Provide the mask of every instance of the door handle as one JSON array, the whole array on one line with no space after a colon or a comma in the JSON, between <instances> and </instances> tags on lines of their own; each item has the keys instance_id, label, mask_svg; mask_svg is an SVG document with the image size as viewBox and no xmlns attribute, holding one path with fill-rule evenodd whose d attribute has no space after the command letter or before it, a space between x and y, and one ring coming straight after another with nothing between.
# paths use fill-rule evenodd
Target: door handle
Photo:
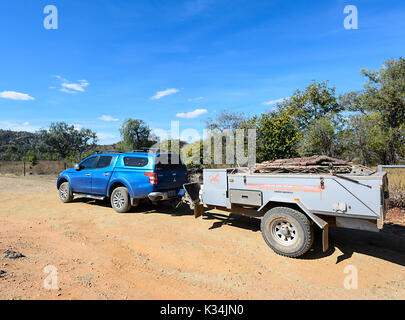
<instances>
[{"instance_id":1,"label":"door handle","mask_svg":"<svg viewBox=\"0 0 405 320\"><path fill-rule=\"evenodd\" d=\"M87 173L86 176L91 176L91 174L89 173Z\"/></svg>"},{"instance_id":2,"label":"door handle","mask_svg":"<svg viewBox=\"0 0 405 320\"><path fill-rule=\"evenodd\" d=\"M108 176L110 174L107 172L103 174L105 175L103 176Z\"/></svg>"}]
</instances>

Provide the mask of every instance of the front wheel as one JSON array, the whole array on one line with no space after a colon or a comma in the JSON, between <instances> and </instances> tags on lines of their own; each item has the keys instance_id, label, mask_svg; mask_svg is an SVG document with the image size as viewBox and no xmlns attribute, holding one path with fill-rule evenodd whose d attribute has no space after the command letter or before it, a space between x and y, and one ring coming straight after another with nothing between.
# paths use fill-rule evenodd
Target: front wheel
<instances>
[{"instance_id":1,"label":"front wheel","mask_svg":"<svg viewBox=\"0 0 405 320\"><path fill-rule=\"evenodd\" d=\"M284 256L291 257L298 257L306 253L312 245L314 237L312 225L306 216L302 213L293 209L285 207L275 207L267 212L262 219L261 226L262 235L267 245L277 253Z\"/></svg>"},{"instance_id":2,"label":"front wheel","mask_svg":"<svg viewBox=\"0 0 405 320\"><path fill-rule=\"evenodd\" d=\"M70 188L69 182L63 182L59 187L59 196L61 201L65 203L71 202L73 199L74 198Z\"/></svg>"},{"instance_id":3,"label":"front wheel","mask_svg":"<svg viewBox=\"0 0 405 320\"><path fill-rule=\"evenodd\" d=\"M130 196L128 191L127 188L123 187L119 187L115 189L114 189L111 195L111 204L114 210L119 213L123 213L127 212L131 209L131 205Z\"/></svg>"}]
</instances>

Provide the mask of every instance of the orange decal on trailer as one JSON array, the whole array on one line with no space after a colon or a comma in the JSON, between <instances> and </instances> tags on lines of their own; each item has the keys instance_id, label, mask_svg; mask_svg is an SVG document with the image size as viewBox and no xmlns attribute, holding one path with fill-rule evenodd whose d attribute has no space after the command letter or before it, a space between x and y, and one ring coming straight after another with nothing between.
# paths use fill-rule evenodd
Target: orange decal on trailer
<instances>
[{"instance_id":1,"label":"orange decal on trailer","mask_svg":"<svg viewBox=\"0 0 405 320\"><path fill-rule=\"evenodd\" d=\"M258 188L262 190L271 190L290 191L311 192L322 193L323 189L321 186L305 185L291 185L271 184L262 184L248 183L247 186L249 187L253 187Z\"/></svg>"}]
</instances>

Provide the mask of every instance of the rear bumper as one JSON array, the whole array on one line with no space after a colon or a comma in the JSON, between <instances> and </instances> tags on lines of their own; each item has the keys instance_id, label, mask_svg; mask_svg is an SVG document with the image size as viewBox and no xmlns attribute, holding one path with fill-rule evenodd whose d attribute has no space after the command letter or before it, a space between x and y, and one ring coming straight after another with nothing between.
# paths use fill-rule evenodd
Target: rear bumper
<instances>
[{"instance_id":1,"label":"rear bumper","mask_svg":"<svg viewBox=\"0 0 405 320\"><path fill-rule=\"evenodd\" d=\"M176 195L169 197L169 196L168 192L165 192L155 191L148 194L148 198L152 201L162 201L172 199L176 199L174 198L180 197L184 195L184 191L185 190L181 189L177 193Z\"/></svg>"},{"instance_id":2,"label":"rear bumper","mask_svg":"<svg viewBox=\"0 0 405 320\"><path fill-rule=\"evenodd\" d=\"M148 194L148 198L152 201L160 201L167 200L168 198L168 193L166 192L152 192Z\"/></svg>"}]
</instances>

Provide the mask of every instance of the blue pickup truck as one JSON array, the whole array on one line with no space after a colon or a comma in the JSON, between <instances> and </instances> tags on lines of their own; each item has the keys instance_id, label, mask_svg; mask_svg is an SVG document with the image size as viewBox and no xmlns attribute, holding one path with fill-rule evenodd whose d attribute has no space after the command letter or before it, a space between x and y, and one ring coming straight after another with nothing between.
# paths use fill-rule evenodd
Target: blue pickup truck
<instances>
[{"instance_id":1,"label":"blue pickup truck","mask_svg":"<svg viewBox=\"0 0 405 320\"><path fill-rule=\"evenodd\" d=\"M169 153L133 152L127 153L102 153L93 155L86 158L72 168L66 170L59 175L57 185L61 202L71 202L75 196L102 200L108 197L114 210L121 213L129 211L131 207L139 204L140 200L149 198L153 203L165 200L175 200L184 194L182 187L187 181L187 170L179 156Z\"/></svg>"}]
</instances>

